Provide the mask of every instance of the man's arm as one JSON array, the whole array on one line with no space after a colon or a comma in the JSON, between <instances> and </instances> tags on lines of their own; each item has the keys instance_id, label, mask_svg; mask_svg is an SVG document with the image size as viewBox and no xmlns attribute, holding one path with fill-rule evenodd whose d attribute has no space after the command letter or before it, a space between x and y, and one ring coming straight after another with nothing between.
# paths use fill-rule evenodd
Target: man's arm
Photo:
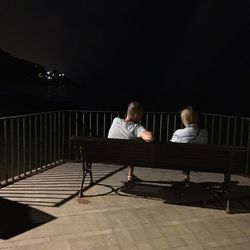
<instances>
[{"instance_id":1,"label":"man's arm","mask_svg":"<svg viewBox=\"0 0 250 250\"><path fill-rule=\"evenodd\" d=\"M144 130L140 135L141 138L147 142L151 142L154 141L155 138L154 137L153 133L147 130Z\"/></svg>"}]
</instances>

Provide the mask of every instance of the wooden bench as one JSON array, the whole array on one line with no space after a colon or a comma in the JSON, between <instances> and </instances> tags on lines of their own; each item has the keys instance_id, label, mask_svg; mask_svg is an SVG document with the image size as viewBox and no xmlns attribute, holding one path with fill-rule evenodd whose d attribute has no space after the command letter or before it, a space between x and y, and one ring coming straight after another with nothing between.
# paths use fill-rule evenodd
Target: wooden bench
<instances>
[{"instance_id":1,"label":"wooden bench","mask_svg":"<svg viewBox=\"0 0 250 250\"><path fill-rule=\"evenodd\" d=\"M233 146L211 145L189 143L156 143L158 142L149 143L139 140L131 140L113 139L90 137L75 136L71 137L71 141L80 152L82 162L83 172L79 195L81 198L83 195L83 187L85 178L88 173L90 176L90 183L93 183L91 163L101 163L123 165L132 165L138 167L144 167L168 169L179 170L186 170L202 172L219 173L224 174L224 193L227 201L226 212L230 213L229 191L231 179L231 174L240 174L244 173L245 161L245 155L246 149L243 147Z\"/></svg>"}]
</instances>

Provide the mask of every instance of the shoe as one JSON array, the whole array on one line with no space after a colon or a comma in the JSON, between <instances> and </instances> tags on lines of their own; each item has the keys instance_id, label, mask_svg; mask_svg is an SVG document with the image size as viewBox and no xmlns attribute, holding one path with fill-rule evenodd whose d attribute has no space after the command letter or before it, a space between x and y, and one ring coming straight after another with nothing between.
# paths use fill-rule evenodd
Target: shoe
<instances>
[{"instance_id":1,"label":"shoe","mask_svg":"<svg viewBox=\"0 0 250 250\"><path fill-rule=\"evenodd\" d=\"M133 174L132 178L128 176L128 182L136 182L143 181L141 179L134 175Z\"/></svg>"}]
</instances>

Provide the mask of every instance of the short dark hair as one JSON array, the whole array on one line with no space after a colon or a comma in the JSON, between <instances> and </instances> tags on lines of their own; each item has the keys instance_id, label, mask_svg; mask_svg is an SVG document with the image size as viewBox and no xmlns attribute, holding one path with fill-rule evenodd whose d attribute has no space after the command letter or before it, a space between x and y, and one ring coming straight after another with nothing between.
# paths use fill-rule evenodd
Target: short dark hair
<instances>
[{"instance_id":1,"label":"short dark hair","mask_svg":"<svg viewBox=\"0 0 250 250\"><path fill-rule=\"evenodd\" d=\"M129 115L132 115L136 113L141 114L143 113L143 109L142 105L138 102L136 101L131 102L128 106L127 111L128 116Z\"/></svg>"}]
</instances>

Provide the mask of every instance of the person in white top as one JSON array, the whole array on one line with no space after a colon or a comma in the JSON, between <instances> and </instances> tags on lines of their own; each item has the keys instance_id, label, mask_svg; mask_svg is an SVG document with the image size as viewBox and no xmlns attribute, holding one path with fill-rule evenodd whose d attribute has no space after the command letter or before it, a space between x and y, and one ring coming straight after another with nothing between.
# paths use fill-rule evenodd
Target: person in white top
<instances>
[{"instance_id":1,"label":"person in white top","mask_svg":"<svg viewBox=\"0 0 250 250\"><path fill-rule=\"evenodd\" d=\"M208 142L208 133L206 129L200 129L198 123L199 125L199 116L198 112L194 110L192 106L188 106L186 107L180 111L180 116L182 123L185 127L186 128L176 130L173 134L173 135L170 141L172 142L181 143L190 143L207 144ZM185 175L184 180L184 181L187 185L189 182L190 175L190 171L188 169L187 171L183 171L184 175Z\"/></svg>"},{"instance_id":2,"label":"person in white top","mask_svg":"<svg viewBox=\"0 0 250 250\"><path fill-rule=\"evenodd\" d=\"M127 112L124 120L118 117L114 118L114 119L109 130L108 137L108 138L125 139L138 139L140 138L146 141L146 142L150 142L154 140L154 137L152 133L144 128L143 126L137 123L138 122L142 119L143 115L143 109L140 103L138 102L132 102L128 105ZM137 179L138 179L134 174L134 166L128 166L128 181L133 181Z\"/></svg>"}]
</instances>

